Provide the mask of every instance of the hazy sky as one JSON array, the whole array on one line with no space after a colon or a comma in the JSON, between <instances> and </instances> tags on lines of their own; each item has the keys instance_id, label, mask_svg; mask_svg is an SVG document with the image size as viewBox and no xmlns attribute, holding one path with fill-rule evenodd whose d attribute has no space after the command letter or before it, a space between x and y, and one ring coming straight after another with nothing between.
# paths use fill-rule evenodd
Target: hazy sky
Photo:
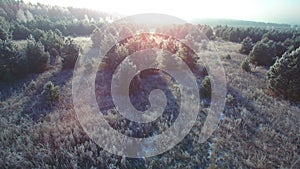
<instances>
[{"instance_id":1,"label":"hazy sky","mask_svg":"<svg viewBox=\"0 0 300 169\"><path fill-rule=\"evenodd\" d=\"M188 20L199 18L221 18L236 19L256 21L273 22L279 23L300 24L300 0L182 0L178 1L164 0L150 0L146 1L142 0L23 0L26 2L31 2L35 3L38 2L46 4L65 6L70 6L95 9L100 11L113 12L125 15L129 15L149 12L154 13L162 13L171 15Z\"/></svg>"}]
</instances>

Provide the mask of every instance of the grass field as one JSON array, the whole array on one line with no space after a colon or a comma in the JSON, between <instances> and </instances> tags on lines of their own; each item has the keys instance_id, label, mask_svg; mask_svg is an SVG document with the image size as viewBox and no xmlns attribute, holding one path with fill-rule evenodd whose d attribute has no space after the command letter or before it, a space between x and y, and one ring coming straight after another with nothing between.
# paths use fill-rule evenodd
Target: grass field
<instances>
[{"instance_id":1,"label":"grass field","mask_svg":"<svg viewBox=\"0 0 300 169\"><path fill-rule=\"evenodd\" d=\"M57 67L41 74L32 74L25 79L21 79L14 83L1 83L0 94L0 127L0 168L124 168L256 168L290 168L297 169L300 165L300 106L278 98L273 98L267 90L266 73L268 68L262 67L252 67L252 73L243 71L240 65L247 56L239 53L240 44L225 41L217 39L213 41L214 47L212 53L219 56L225 69L227 84L227 92L224 116L218 128L206 143L200 144L195 139L201 128L201 119L196 124L182 142L169 151L155 157L139 159L131 159L112 155L98 146L85 134L76 117L72 104L72 70L61 70ZM43 86L49 80L60 87L60 95L59 102L54 105L46 105L41 101ZM87 49L92 43L89 37L77 37L74 41ZM30 89L30 82L35 81L35 89ZM19 47L23 46L24 42L18 42ZM199 114L200 119L206 116ZM225 58L229 54L231 59Z\"/></svg>"}]
</instances>

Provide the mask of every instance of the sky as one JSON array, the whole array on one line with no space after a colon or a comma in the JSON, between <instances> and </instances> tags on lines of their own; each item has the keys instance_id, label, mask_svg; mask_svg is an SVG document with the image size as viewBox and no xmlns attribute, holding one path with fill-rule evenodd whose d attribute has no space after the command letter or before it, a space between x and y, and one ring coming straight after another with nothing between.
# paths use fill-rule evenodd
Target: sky
<instances>
[{"instance_id":1,"label":"sky","mask_svg":"<svg viewBox=\"0 0 300 169\"><path fill-rule=\"evenodd\" d=\"M233 19L253 21L271 22L278 23L296 24L300 25L300 0L182 0L178 1L172 0L99 0L23 0L26 2L30 2L34 3L38 2L45 4L64 6L70 6L84 8L89 8L105 12L116 13L123 15L131 15L145 13L159 13L171 15L187 20L191 20L205 18L216 18Z\"/></svg>"}]
</instances>

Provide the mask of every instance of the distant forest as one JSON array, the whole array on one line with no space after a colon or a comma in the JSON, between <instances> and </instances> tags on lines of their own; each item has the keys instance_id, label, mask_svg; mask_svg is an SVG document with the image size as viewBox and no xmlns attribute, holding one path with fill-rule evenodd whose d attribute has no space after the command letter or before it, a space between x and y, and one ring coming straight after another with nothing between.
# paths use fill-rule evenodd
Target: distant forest
<instances>
[{"instance_id":1,"label":"distant forest","mask_svg":"<svg viewBox=\"0 0 300 169\"><path fill-rule=\"evenodd\" d=\"M1 39L3 40L6 38L2 36L12 36L12 39L16 40L23 39L27 39L30 34L39 30L46 31L58 29L61 32L63 36L83 36L91 34L95 27L105 22L110 16L104 13L87 9L81 9L69 7L63 7L42 5L41 3L33 4L29 3L27 4L22 1L10 0L2 0L0 3L0 11L1 33Z\"/></svg>"},{"instance_id":2,"label":"distant forest","mask_svg":"<svg viewBox=\"0 0 300 169\"><path fill-rule=\"evenodd\" d=\"M276 23L267 23L263 22L247 21L242 20L224 19L195 19L191 22L198 24L206 24L211 26L222 25L228 25L236 27L256 27L270 29L292 29L290 28L298 29L300 28L299 25L282 24Z\"/></svg>"}]
</instances>

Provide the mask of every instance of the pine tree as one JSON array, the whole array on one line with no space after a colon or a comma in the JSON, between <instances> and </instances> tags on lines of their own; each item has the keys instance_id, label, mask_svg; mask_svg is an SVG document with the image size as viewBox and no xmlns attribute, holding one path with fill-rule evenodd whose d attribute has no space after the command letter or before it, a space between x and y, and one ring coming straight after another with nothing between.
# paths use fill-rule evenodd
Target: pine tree
<instances>
[{"instance_id":1,"label":"pine tree","mask_svg":"<svg viewBox=\"0 0 300 169\"><path fill-rule=\"evenodd\" d=\"M300 101L300 51L300 47L294 51L290 53L286 53L279 59L276 62L270 69L267 74L268 82L268 87L274 92L279 95L281 95L287 98L294 100Z\"/></svg>"},{"instance_id":2,"label":"pine tree","mask_svg":"<svg viewBox=\"0 0 300 169\"><path fill-rule=\"evenodd\" d=\"M242 45L239 51L241 52L239 53L246 54L248 55L252 49L253 47L253 43L251 38L250 37L246 37L244 40L243 38Z\"/></svg>"},{"instance_id":3,"label":"pine tree","mask_svg":"<svg viewBox=\"0 0 300 169\"><path fill-rule=\"evenodd\" d=\"M249 55L250 57L250 62L255 65L258 66L270 66L274 63L274 59L276 56L276 48L275 44L272 40L264 39L260 41L254 46Z\"/></svg>"}]
</instances>

